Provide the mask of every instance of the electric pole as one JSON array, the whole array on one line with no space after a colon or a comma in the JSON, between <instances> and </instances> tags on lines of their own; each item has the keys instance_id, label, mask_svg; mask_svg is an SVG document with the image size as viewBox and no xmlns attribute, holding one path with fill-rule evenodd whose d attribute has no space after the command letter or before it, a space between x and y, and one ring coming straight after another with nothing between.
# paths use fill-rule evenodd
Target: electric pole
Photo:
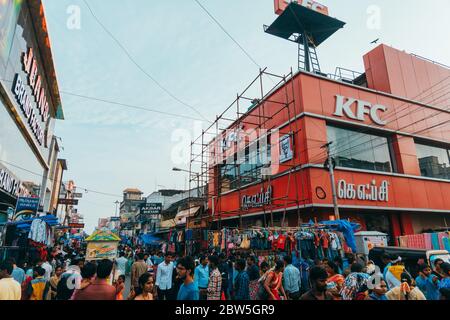
<instances>
[{"instance_id":1,"label":"electric pole","mask_svg":"<svg viewBox=\"0 0 450 320\"><path fill-rule=\"evenodd\" d=\"M330 176L332 192L334 209L334 213L336 218L336 220L340 220L340 216L337 197L336 187L334 175L334 160L332 156L331 157L330 146L331 146L333 142L329 142L321 147L322 149L326 149L327 151L327 156L328 168Z\"/></svg>"}]
</instances>

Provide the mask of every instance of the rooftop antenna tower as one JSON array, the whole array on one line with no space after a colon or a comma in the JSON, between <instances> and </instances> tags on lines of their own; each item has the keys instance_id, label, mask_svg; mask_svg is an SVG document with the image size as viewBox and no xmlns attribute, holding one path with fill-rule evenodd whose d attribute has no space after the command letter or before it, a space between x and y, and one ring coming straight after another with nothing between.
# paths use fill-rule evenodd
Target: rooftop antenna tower
<instances>
[{"instance_id":1,"label":"rooftop antenna tower","mask_svg":"<svg viewBox=\"0 0 450 320\"><path fill-rule=\"evenodd\" d=\"M272 35L291 41L298 44L298 69L301 70L322 74L319 62L317 55L316 48L340 29L344 27L345 23L335 18L330 17L328 7L311 0L274 0L275 6L275 13L280 16L269 26L264 26L265 32Z\"/></svg>"}]
</instances>

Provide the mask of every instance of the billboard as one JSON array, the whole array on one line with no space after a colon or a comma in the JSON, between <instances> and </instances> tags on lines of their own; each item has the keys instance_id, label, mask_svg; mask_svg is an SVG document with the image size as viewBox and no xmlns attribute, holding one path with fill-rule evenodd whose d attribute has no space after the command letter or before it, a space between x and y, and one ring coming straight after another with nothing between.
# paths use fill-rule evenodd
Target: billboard
<instances>
[{"instance_id":1,"label":"billboard","mask_svg":"<svg viewBox=\"0 0 450 320\"><path fill-rule=\"evenodd\" d=\"M162 210L162 203L147 203L141 207L140 210L140 214L143 215L148 215L161 214Z\"/></svg>"},{"instance_id":2,"label":"billboard","mask_svg":"<svg viewBox=\"0 0 450 320\"><path fill-rule=\"evenodd\" d=\"M20 216L26 217L38 215L37 214L39 206L40 200L39 198L33 198L19 197L17 201L16 208L15 218L19 217Z\"/></svg>"}]
</instances>

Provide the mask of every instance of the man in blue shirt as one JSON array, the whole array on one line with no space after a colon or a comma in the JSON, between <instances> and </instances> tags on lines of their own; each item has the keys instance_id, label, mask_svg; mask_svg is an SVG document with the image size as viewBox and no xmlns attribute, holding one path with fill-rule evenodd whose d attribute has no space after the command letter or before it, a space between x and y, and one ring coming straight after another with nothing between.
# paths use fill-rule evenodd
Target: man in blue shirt
<instances>
[{"instance_id":1,"label":"man in blue shirt","mask_svg":"<svg viewBox=\"0 0 450 320\"><path fill-rule=\"evenodd\" d=\"M283 283L285 291L287 295L290 300L297 300L300 298L301 278L299 269L298 269L292 265L292 260L291 256L285 256L283 260L284 260L285 269L283 275Z\"/></svg>"},{"instance_id":2,"label":"man in blue shirt","mask_svg":"<svg viewBox=\"0 0 450 320\"><path fill-rule=\"evenodd\" d=\"M19 268L16 264L16 260L12 257L8 260L10 260L10 262L13 266L13 270L11 275L13 279L22 285L22 284L25 280L25 271L21 268Z\"/></svg>"},{"instance_id":3,"label":"man in blue shirt","mask_svg":"<svg viewBox=\"0 0 450 320\"><path fill-rule=\"evenodd\" d=\"M182 301L186 301L199 300L199 290L195 283L193 279L193 275L192 274L195 267L194 260L190 257L186 257L178 260L177 270L179 278L183 280L183 284L181 286L177 296L177 300Z\"/></svg>"},{"instance_id":4,"label":"man in blue shirt","mask_svg":"<svg viewBox=\"0 0 450 320\"><path fill-rule=\"evenodd\" d=\"M416 283L419 288L424 294L427 300L440 300L439 285L439 281L437 276L433 275L430 266L426 264L419 265L419 276L415 279Z\"/></svg>"},{"instance_id":5,"label":"man in blue shirt","mask_svg":"<svg viewBox=\"0 0 450 320\"><path fill-rule=\"evenodd\" d=\"M236 266L235 266L238 273L238 274L235 281L233 294L234 292L234 300L242 301L243 300L250 300L249 289L249 277L245 269L246 262L242 259L238 259L236 262Z\"/></svg>"},{"instance_id":6,"label":"man in blue shirt","mask_svg":"<svg viewBox=\"0 0 450 320\"><path fill-rule=\"evenodd\" d=\"M200 292L200 300L206 300L207 296L207 290L209 283L209 272L208 261L206 257L201 255L200 259L200 263L195 269L194 277L194 281Z\"/></svg>"}]
</instances>

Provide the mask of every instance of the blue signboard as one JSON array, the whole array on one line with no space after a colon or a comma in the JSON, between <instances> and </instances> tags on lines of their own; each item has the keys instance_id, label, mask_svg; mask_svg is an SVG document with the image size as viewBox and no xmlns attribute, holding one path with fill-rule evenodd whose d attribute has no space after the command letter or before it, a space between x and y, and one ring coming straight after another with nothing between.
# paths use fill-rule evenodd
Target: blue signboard
<instances>
[{"instance_id":1,"label":"blue signboard","mask_svg":"<svg viewBox=\"0 0 450 320\"><path fill-rule=\"evenodd\" d=\"M17 201L15 218L22 217L26 217L35 216L37 213L39 207L40 199L38 198L31 198L19 197Z\"/></svg>"}]
</instances>

